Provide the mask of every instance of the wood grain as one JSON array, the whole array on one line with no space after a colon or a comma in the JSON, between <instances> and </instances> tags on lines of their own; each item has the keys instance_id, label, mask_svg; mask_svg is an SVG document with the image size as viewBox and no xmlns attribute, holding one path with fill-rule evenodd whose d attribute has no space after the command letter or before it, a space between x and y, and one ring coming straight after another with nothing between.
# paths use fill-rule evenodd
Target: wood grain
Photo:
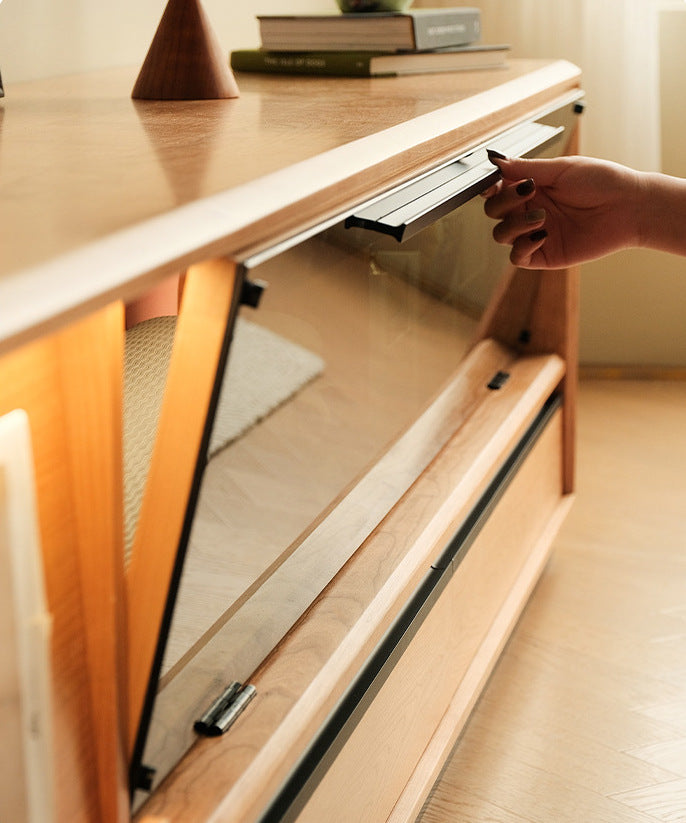
<instances>
[{"instance_id":1,"label":"wood grain","mask_svg":"<svg viewBox=\"0 0 686 823\"><path fill-rule=\"evenodd\" d=\"M225 54L212 29L206 14L199 0L169 0L133 89L132 98L152 100L197 100L234 98L239 96L239 91Z\"/></svg>"},{"instance_id":2,"label":"wood grain","mask_svg":"<svg viewBox=\"0 0 686 823\"><path fill-rule=\"evenodd\" d=\"M309 227L463 151L568 96L579 84L579 70L564 61L514 61L503 71L364 82L336 79L246 78L240 99L147 105L130 101L131 71L119 71L26 84L5 103L0 221L7 239L0 268L0 350L0 412L22 405L29 414L35 446L39 510L49 604L55 618L54 647L59 823L126 820L123 760L134 739L188 496L226 319L235 304L236 266L223 256L240 258ZM495 345L512 372L507 392L489 393L482 385L491 374L478 374L481 395L448 444L396 508L376 528L280 647L254 675L259 695L227 740L201 742L143 812L167 820L248 820L257 816L417 583L428 563L464 516L564 374L567 365L557 353L514 357L509 348ZM121 312L111 301L132 299L167 276L189 268L170 377L124 597L119 561L121 500L119 435ZM121 632L121 604L127 599L126 632ZM35 128L48 110L50 128ZM127 644L125 663L118 652L118 640ZM36 213L42 216L42 231L36 232ZM559 292L549 296L558 311Z\"/></svg>"},{"instance_id":3,"label":"wood grain","mask_svg":"<svg viewBox=\"0 0 686 823\"><path fill-rule=\"evenodd\" d=\"M48 605L53 618L52 659L54 687L57 806L57 820L61 823L125 820L127 815L123 764L118 641L121 637L116 606L122 567L121 546L121 497L116 485L120 470L116 417L118 379L116 375L121 355L123 316L121 307L113 306L66 331L11 353L0 360L0 413L23 407L29 416L34 452L38 511Z\"/></svg>"},{"instance_id":4,"label":"wood grain","mask_svg":"<svg viewBox=\"0 0 686 823\"><path fill-rule=\"evenodd\" d=\"M421 805L429 795L444 767L451 750L469 718L483 691L500 655L506 647L512 632L551 554L554 539L568 514L573 502L573 496L567 495L561 499L539 536L530 543L528 555L518 577L507 596L452 699L440 723L388 819L389 823L400 823L404 821L414 821L421 810Z\"/></svg>"},{"instance_id":5,"label":"wood grain","mask_svg":"<svg viewBox=\"0 0 686 823\"><path fill-rule=\"evenodd\" d=\"M422 758L461 682L473 667L474 659L509 596L514 597L510 609L518 614L551 544L548 538L546 551L519 581L531 550L544 532L561 501L561 415L559 411L513 482L395 668L298 817L298 823L314 823L322 820L343 823L353 820L387 820ZM497 646L479 660L482 679L494 664ZM432 783L425 784L423 796L416 797L413 808L418 811ZM444 752L435 752L434 770L439 768ZM403 820L410 822L416 816L411 813ZM512 611L507 617L512 624Z\"/></svg>"},{"instance_id":6,"label":"wood grain","mask_svg":"<svg viewBox=\"0 0 686 823\"><path fill-rule=\"evenodd\" d=\"M578 376L579 276L578 267L553 272L520 269L510 266L508 274L500 281L497 291L480 323L476 338L492 337L518 351L531 353L554 352L564 359L568 366L563 382L565 416L564 429L564 493L572 493L574 489L575 461L575 413ZM574 154L578 151L579 127L577 117L569 133L563 154Z\"/></svg>"},{"instance_id":7,"label":"wood grain","mask_svg":"<svg viewBox=\"0 0 686 823\"><path fill-rule=\"evenodd\" d=\"M131 748L135 739L185 515L196 466L203 458L200 454L200 445L228 319L237 299L235 266L228 261L216 260L192 267L187 272L182 302L155 442L127 573L128 643L128 740Z\"/></svg>"},{"instance_id":8,"label":"wood grain","mask_svg":"<svg viewBox=\"0 0 686 823\"><path fill-rule=\"evenodd\" d=\"M89 667L89 682L93 711L91 732L96 750L96 764L102 821L126 821L129 815L126 781L126 715L125 638L122 472L122 390L124 313L122 304L117 303L61 333L58 342L62 391L70 449L70 488L74 499L76 539L81 577L86 650Z\"/></svg>"},{"instance_id":9,"label":"wood grain","mask_svg":"<svg viewBox=\"0 0 686 823\"><path fill-rule=\"evenodd\" d=\"M564 431L566 460L564 464L565 494L574 490L574 414L577 379L576 367L578 346L578 270L552 272L512 269L509 276L504 278L489 311L482 321L478 336L492 337L522 352L555 352L571 365L563 381L566 413Z\"/></svg>"},{"instance_id":10,"label":"wood grain","mask_svg":"<svg viewBox=\"0 0 686 823\"><path fill-rule=\"evenodd\" d=\"M131 72L124 70L24 84L4 101L3 144L4 184L0 199L0 220L6 240L0 265L0 346L33 337L118 296L127 302L163 278L207 258L250 251L342 211L422 170L432 167L547 106L579 85L579 70L564 61L514 61L504 70L390 79L305 78L242 76L240 99L138 104L130 100ZM48 106L51 113L51 129L33 128ZM35 232L35 214L44 215L42 232ZM26 133L32 132L32 152L26 152Z\"/></svg>"}]
</instances>

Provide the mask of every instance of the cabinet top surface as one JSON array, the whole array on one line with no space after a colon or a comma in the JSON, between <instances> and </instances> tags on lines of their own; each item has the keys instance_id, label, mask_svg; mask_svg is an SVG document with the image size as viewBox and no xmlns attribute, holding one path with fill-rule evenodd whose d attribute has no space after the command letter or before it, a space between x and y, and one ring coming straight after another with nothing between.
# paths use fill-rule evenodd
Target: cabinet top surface
<instances>
[{"instance_id":1,"label":"cabinet top surface","mask_svg":"<svg viewBox=\"0 0 686 823\"><path fill-rule=\"evenodd\" d=\"M166 102L133 101L130 96L136 70L120 70L58 78L8 87L0 106L0 348L17 343L115 297L130 298L162 276L214 255L241 255L337 213L477 143L579 85L579 70L564 61L511 60L505 69L399 78L362 79L237 75L241 96L234 100Z\"/></svg>"}]
</instances>

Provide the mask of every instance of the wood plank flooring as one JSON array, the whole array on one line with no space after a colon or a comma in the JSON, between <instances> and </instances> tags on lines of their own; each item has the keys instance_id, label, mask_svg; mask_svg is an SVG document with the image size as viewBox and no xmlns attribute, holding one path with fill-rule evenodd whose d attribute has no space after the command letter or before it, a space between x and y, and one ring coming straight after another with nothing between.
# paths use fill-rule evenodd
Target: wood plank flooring
<instances>
[{"instance_id":1,"label":"wood plank flooring","mask_svg":"<svg viewBox=\"0 0 686 823\"><path fill-rule=\"evenodd\" d=\"M555 544L554 554L480 702L417 823L673 823L686 821L686 400L686 382L588 381L581 383L579 403L579 464L576 503Z\"/></svg>"}]
</instances>

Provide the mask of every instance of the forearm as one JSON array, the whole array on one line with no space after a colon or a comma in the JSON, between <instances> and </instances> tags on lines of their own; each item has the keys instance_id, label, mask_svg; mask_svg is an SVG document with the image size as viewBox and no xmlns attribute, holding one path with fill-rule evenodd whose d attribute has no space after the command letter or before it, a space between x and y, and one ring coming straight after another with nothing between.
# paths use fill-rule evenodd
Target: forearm
<instances>
[{"instance_id":1,"label":"forearm","mask_svg":"<svg viewBox=\"0 0 686 823\"><path fill-rule=\"evenodd\" d=\"M638 223L639 227L638 246L669 252L680 255L686 255L686 180L658 173L641 173L642 195L640 199Z\"/></svg>"}]
</instances>

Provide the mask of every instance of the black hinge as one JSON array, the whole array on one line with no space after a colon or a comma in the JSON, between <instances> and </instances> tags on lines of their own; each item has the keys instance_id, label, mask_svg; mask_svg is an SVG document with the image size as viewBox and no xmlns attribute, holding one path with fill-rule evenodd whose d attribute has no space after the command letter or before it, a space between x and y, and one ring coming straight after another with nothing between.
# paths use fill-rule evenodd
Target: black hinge
<instances>
[{"instance_id":1,"label":"black hinge","mask_svg":"<svg viewBox=\"0 0 686 823\"><path fill-rule=\"evenodd\" d=\"M156 771L154 768L141 764L137 768L133 782L134 788L144 791L149 792L152 790L154 778Z\"/></svg>"},{"instance_id":2,"label":"black hinge","mask_svg":"<svg viewBox=\"0 0 686 823\"><path fill-rule=\"evenodd\" d=\"M198 734L211 737L219 736L228 730L256 694L256 688L251 685L242 686L240 682L232 682L207 709L200 719L194 723L194 729Z\"/></svg>"},{"instance_id":3,"label":"black hinge","mask_svg":"<svg viewBox=\"0 0 686 823\"><path fill-rule=\"evenodd\" d=\"M487 386L490 390L500 390L509 379L510 375L508 372L498 371L491 379Z\"/></svg>"},{"instance_id":4,"label":"black hinge","mask_svg":"<svg viewBox=\"0 0 686 823\"><path fill-rule=\"evenodd\" d=\"M263 293L267 286L266 282L259 280L253 280L245 279L241 285L240 304L254 308L258 308Z\"/></svg>"}]
</instances>

